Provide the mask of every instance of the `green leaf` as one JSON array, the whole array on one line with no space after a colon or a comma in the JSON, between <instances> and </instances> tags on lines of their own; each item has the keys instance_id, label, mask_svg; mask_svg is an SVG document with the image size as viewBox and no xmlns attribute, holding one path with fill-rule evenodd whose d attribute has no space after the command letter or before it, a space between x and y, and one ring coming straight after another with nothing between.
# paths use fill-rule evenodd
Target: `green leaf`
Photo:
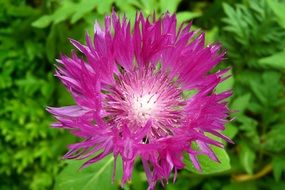
<instances>
[{"instance_id":1,"label":"green leaf","mask_svg":"<svg viewBox=\"0 0 285 190\"><path fill-rule=\"evenodd\" d=\"M183 99L187 100L188 99L189 99L194 96L197 92L198 91L194 89L192 90L187 90L183 91L182 95Z\"/></svg>"},{"instance_id":2,"label":"green leaf","mask_svg":"<svg viewBox=\"0 0 285 190\"><path fill-rule=\"evenodd\" d=\"M97 9L98 13L103 15L105 14L109 14L110 10L111 12L112 4L113 4L115 0L105 0L103 1L98 1L101 3L98 3L98 7ZM130 11L132 10L128 10L128 12Z\"/></svg>"},{"instance_id":3,"label":"green leaf","mask_svg":"<svg viewBox=\"0 0 285 190\"><path fill-rule=\"evenodd\" d=\"M205 38L206 44L212 43L216 41L218 36L219 30L219 28L215 26L216 27L214 27L210 30L207 31Z\"/></svg>"},{"instance_id":4,"label":"green leaf","mask_svg":"<svg viewBox=\"0 0 285 190\"><path fill-rule=\"evenodd\" d=\"M225 131L224 129L223 134L232 139L237 135L238 131L238 130L237 126L233 125L231 121L230 123L227 123L225 127Z\"/></svg>"},{"instance_id":5,"label":"green leaf","mask_svg":"<svg viewBox=\"0 0 285 190\"><path fill-rule=\"evenodd\" d=\"M160 5L161 11L162 13L168 11L171 13L174 13L177 9L178 6L181 1L182 0L160 0Z\"/></svg>"},{"instance_id":6,"label":"green leaf","mask_svg":"<svg viewBox=\"0 0 285 190\"><path fill-rule=\"evenodd\" d=\"M141 171L138 171L138 169L134 169L133 172L132 180L130 182L131 187L136 190L145 190L146 188L146 181L147 181L145 172Z\"/></svg>"},{"instance_id":7,"label":"green leaf","mask_svg":"<svg viewBox=\"0 0 285 190\"><path fill-rule=\"evenodd\" d=\"M265 137L265 141L263 145L265 149L271 152L283 152L281 151L285 150L285 137L284 139L285 133L285 125L283 124L279 124L272 127L271 131L268 132Z\"/></svg>"},{"instance_id":8,"label":"green leaf","mask_svg":"<svg viewBox=\"0 0 285 190\"><path fill-rule=\"evenodd\" d=\"M230 184L223 187L222 190L242 190L240 189L245 190L258 190L258 188L255 183L256 182L253 182L249 181L251 182L235 183L235 182Z\"/></svg>"},{"instance_id":9,"label":"green leaf","mask_svg":"<svg viewBox=\"0 0 285 190\"><path fill-rule=\"evenodd\" d=\"M220 162L220 163L214 161L209 158L208 156L204 155L199 155L198 158L199 162L201 166L202 170L201 172L197 171L197 170L192 163L188 157L188 155L186 156L185 157L184 161L186 166L185 168L190 171L197 174L206 174L204 175L218 173L226 171L230 169L231 167L230 163L230 159L227 153L223 148L215 147L213 145L212 149L218 158Z\"/></svg>"},{"instance_id":10,"label":"green leaf","mask_svg":"<svg viewBox=\"0 0 285 190\"><path fill-rule=\"evenodd\" d=\"M225 73L223 77L231 76L232 77L230 77L226 80L221 83L220 82L216 88L216 93L221 93L225 91L230 90L233 88L234 83L234 79L231 75L232 75L232 71L230 70L226 73Z\"/></svg>"},{"instance_id":11,"label":"green leaf","mask_svg":"<svg viewBox=\"0 0 285 190\"><path fill-rule=\"evenodd\" d=\"M135 7L138 7L138 9L142 9L143 7L143 5L139 2L141 1L133 0L127 0L129 2L127 3L126 4L126 0L116 0L115 2L114 2L119 9L127 15L131 12L134 12L135 10L134 6ZM130 18L129 16L128 18Z\"/></svg>"},{"instance_id":12,"label":"green leaf","mask_svg":"<svg viewBox=\"0 0 285 190\"><path fill-rule=\"evenodd\" d=\"M61 84L56 85L57 89L56 90L58 98L59 96L58 101L59 105L70 105L75 104L75 102L73 98L66 88Z\"/></svg>"},{"instance_id":13,"label":"green leaf","mask_svg":"<svg viewBox=\"0 0 285 190\"><path fill-rule=\"evenodd\" d=\"M255 153L246 143L242 142L240 144L240 153L239 155L240 161L246 172L250 174L253 174L254 165L255 157Z\"/></svg>"},{"instance_id":14,"label":"green leaf","mask_svg":"<svg viewBox=\"0 0 285 190\"><path fill-rule=\"evenodd\" d=\"M237 7L236 6L236 10L228 4L227 3L223 3L223 7L224 11L227 16L226 18L222 19L227 25L224 28L225 31L231 32L236 35L232 36L240 43L244 45L247 45L248 43L248 37L249 35L247 30L244 29L247 28L247 24L248 25L245 19L247 17L240 13L242 8L245 8L241 5Z\"/></svg>"},{"instance_id":15,"label":"green leaf","mask_svg":"<svg viewBox=\"0 0 285 190\"><path fill-rule=\"evenodd\" d=\"M239 115L243 114L249 104L251 96L252 95L248 93L235 99L232 104L231 107L232 110L238 111L238 115Z\"/></svg>"},{"instance_id":16,"label":"green leaf","mask_svg":"<svg viewBox=\"0 0 285 190\"><path fill-rule=\"evenodd\" d=\"M277 17L278 18L278 22L284 29L285 27L285 3L283 2L279 2L276 0L267 0L267 2L269 6L273 11Z\"/></svg>"},{"instance_id":17,"label":"green leaf","mask_svg":"<svg viewBox=\"0 0 285 190\"><path fill-rule=\"evenodd\" d=\"M60 6L56 11L49 15L45 15L41 17L32 23L32 26L39 28L44 28L46 27L53 22L54 23L56 24L65 20L73 14L73 13L79 8L75 6L75 4L69 1L62 1Z\"/></svg>"},{"instance_id":18,"label":"green leaf","mask_svg":"<svg viewBox=\"0 0 285 190\"><path fill-rule=\"evenodd\" d=\"M75 13L74 14L71 19L71 23L73 24L83 17L83 16L89 12L90 12L97 6L98 2L98 1L91 0L93 1L87 0L82 0L77 6L76 4L77 9ZM105 0L107 1L102 1L101 4L108 2L110 2L110 0ZM111 1L112 3L112 0Z\"/></svg>"},{"instance_id":19,"label":"green leaf","mask_svg":"<svg viewBox=\"0 0 285 190\"><path fill-rule=\"evenodd\" d=\"M49 15L45 15L41 17L32 23L32 26L38 28L44 28L48 26L52 21L52 17Z\"/></svg>"},{"instance_id":20,"label":"green leaf","mask_svg":"<svg viewBox=\"0 0 285 190\"><path fill-rule=\"evenodd\" d=\"M278 52L268 57L265 57L258 60L259 64L274 68L279 69L285 69L285 50L281 51L283 52Z\"/></svg>"},{"instance_id":21,"label":"green leaf","mask_svg":"<svg viewBox=\"0 0 285 190\"><path fill-rule=\"evenodd\" d=\"M68 161L68 165L64 169L57 178L55 186L55 190L88 190L96 188L97 189L116 189L119 185L119 181L117 180L112 184L112 176L114 159L115 158L111 155L98 162L93 164L82 170L79 169L83 162L78 160ZM122 165L120 160L117 161L116 177L121 177L122 173Z\"/></svg>"},{"instance_id":22,"label":"green leaf","mask_svg":"<svg viewBox=\"0 0 285 190\"><path fill-rule=\"evenodd\" d=\"M34 189L35 190L40 188L41 189L45 189L51 186L53 181L52 177L49 173L39 172L34 175L33 180L31 184L32 189Z\"/></svg>"},{"instance_id":23,"label":"green leaf","mask_svg":"<svg viewBox=\"0 0 285 190\"><path fill-rule=\"evenodd\" d=\"M191 20L193 19L201 16L201 13L197 12L183 11L182 12L178 12L176 15L177 17L178 23L181 23L186 21Z\"/></svg>"},{"instance_id":24,"label":"green leaf","mask_svg":"<svg viewBox=\"0 0 285 190\"><path fill-rule=\"evenodd\" d=\"M255 145L256 146L260 145L260 137L257 131L257 126L258 122L252 118L245 115L240 115L237 117L237 121L238 121L242 124L239 127L239 129L246 133L244 133L244 137L246 137L251 140L251 144Z\"/></svg>"},{"instance_id":25,"label":"green leaf","mask_svg":"<svg viewBox=\"0 0 285 190\"><path fill-rule=\"evenodd\" d=\"M4 71L2 74L1 72L0 79L0 91L1 89L10 88L8 87L12 86L12 79L10 75L5 73Z\"/></svg>"},{"instance_id":26,"label":"green leaf","mask_svg":"<svg viewBox=\"0 0 285 190\"><path fill-rule=\"evenodd\" d=\"M156 3L158 2L151 0L144 0L143 2L142 0L142 5L144 5L140 8L147 14L145 15L149 15L153 13L153 11L157 11L156 8L157 8Z\"/></svg>"},{"instance_id":27,"label":"green leaf","mask_svg":"<svg viewBox=\"0 0 285 190\"><path fill-rule=\"evenodd\" d=\"M285 172L285 164L284 159L285 161L285 156L276 156L278 157L274 157L272 162L273 174L276 181L280 181L282 174L282 172Z\"/></svg>"},{"instance_id":28,"label":"green leaf","mask_svg":"<svg viewBox=\"0 0 285 190\"><path fill-rule=\"evenodd\" d=\"M201 172L196 169L193 164L190 160L188 155L185 155L184 160L186 166L186 170L187 169L192 172L198 174L202 174L206 175L209 174L220 173L229 170L231 167L230 163L230 159L225 149L210 145L210 146L212 150L218 158L219 162L214 161L209 158L208 156L204 155L198 155L197 157L200 164L202 170ZM217 141L222 141L221 138L215 136L207 133L206 135L213 139ZM192 145L196 146L198 145L194 144Z\"/></svg>"},{"instance_id":29,"label":"green leaf","mask_svg":"<svg viewBox=\"0 0 285 190\"><path fill-rule=\"evenodd\" d=\"M13 6L9 7L8 11L7 9L9 15L12 15L18 17L27 17L31 16L35 14L37 10L32 8L33 7L28 6L23 4L22 6Z\"/></svg>"},{"instance_id":30,"label":"green leaf","mask_svg":"<svg viewBox=\"0 0 285 190\"><path fill-rule=\"evenodd\" d=\"M45 47L46 53L48 58L50 62L53 62L55 59L56 52L58 43L57 36L56 37L57 30L56 26L53 25L51 28L49 33L47 37L47 41Z\"/></svg>"},{"instance_id":31,"label":"green leaf","mask_svg":"<svg viewBox=\"0 0 285 190\"><path fill-rule=\"evenodd\" d=\"M56 24L61 22L65 20L71 16L72 14L76 12L78 8L73 2L69 1L61 1L61 6L53 13L52 18L54 23Z\"/></svg>"},{"instance_id":32,"label":"green leaf","mask_svg":"<svg viewBox=\"0 0 285 190\"><path fill-rule=\"evenodd\" d=\"M249 80L248 82L251 88L251 89L256 97L260 102L263 106L270 107L272 107L279 98L279 91L280 91L282 87L280 82L281 74L277 72L269 71L267 71L261 74L262 77L259 76L253 80ZM274 88L271 87L274 86ZM259 110L262 111L264 110Z\"/></svg>"}]
</instances>

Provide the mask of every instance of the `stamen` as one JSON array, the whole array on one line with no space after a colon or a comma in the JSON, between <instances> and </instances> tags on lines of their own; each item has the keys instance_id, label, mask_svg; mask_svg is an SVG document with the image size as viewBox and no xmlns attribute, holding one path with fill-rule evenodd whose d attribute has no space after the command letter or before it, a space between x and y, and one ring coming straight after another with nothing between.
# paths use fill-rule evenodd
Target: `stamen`
<instances>
[{"instance_id":1,"label":"stamen","mask_svg":"<svg viewBox=\"0 0 285 190\"><path fill-rule=\"evenodd\" d=\"M118 126L121 126L120 121L128 121L131 127L130 130L134 132L145 125L148 120L153 120L151 128L146 137L149 141L155 138L165 137L163 136L173 135L173 128L178 127L181 120L184 114L182 110L183 105L185 105L182 95L182 90L178 88L178 87L172 79L169 79L167 75L159 71L155 71L152 69L145 70L139 69L141 70L135 70L130 73L125 72L118 76L118 80L116 85L109 89L110 93L106 96L105 103L105 108L109 117L113 119L113 123L117 122Z\"/></svg>"}]
</instances>

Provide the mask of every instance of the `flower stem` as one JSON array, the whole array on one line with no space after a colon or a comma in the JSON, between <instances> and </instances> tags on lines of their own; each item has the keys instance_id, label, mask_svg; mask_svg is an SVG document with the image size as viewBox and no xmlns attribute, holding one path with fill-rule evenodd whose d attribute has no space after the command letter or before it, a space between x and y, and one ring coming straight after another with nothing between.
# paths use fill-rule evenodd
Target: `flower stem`
<instances>
[{"instance_id":1,"label":"flower stem","mask_svg":"<svg viewBox=\"0 0 285 190\"><path fill-rule=\"evenodd\" d=\"M251 174L244 174L234 175L232 176L233 180L238 182L242 182L258 179L263 177L264 176L265 176L272 171L272 164L270 164L272 163L268 164L258 172L255 174L249 175Z\"/></svg>"}]
</instances>

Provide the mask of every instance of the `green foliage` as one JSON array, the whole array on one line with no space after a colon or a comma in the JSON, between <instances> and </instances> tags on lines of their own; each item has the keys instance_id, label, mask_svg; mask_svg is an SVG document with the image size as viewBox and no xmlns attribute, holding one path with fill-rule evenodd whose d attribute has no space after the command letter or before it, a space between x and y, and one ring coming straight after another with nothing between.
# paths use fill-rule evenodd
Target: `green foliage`
<instances>
[{"instance_id":1,"label":"green foliage","mask_svg":"<svg viewBox=\"0 0 285 190\"><path fill-rule=\"evenodd\" d=\"M178 22L188 21L194 18L194 28L202 28L207 31L206 36L206 42L220 41L227 50L227 57L222 68L232 66L227 75L233 76L220 84L216 90L217 94L232 87L234 95L229 99L234 121L226 125L226 129L224 133L235 141L236 145L226 145L226 151L218 148L213 148L222 163L216 163L203 156L198 157L202 164L203 173L199 173L186 157L186 170L179 171L177 182L173 184L169 183L165 188L170 190L193 189L211 190L260 189L276 190L285 189L284 177L285 169L284 161L285 145L285 97L284 71L285 65L285 30L284 16L285 0L279 0L217 0L213 1L159 0L93 0L55 0L41 1L1 0L0 5L0 157L0 189L30 189L34 190L49 189L114 189L119 189L119 180L111 183L113 163L111 156L83 170L79 170L82 161L60 161L60 156L64 154L66 144L70 143L74 139L62 131L49 128L52 120L45 110L45 105L67 105L72 103L72 98L64 89L53 76L53 65L61 52L68 53L72 47L68 41L68 36L83 41L85 30L92 34L94 20L98 19L102 23L103 16L110 13L113 8L121 14L126 14L133 22L136 10L142 10L147 16L155 12L159 16L166 11L177 12ZM146 178L141 165L138 161L133 174L133 180L125 185L125 190L142 190L147 188ZM117 170L117 179L121 177L122 167L118 161ZM194 95L196 91L188 91L184 93L184 98L188 98ZM158 184L156 189L163 189Z\"/></svg>"},{"instance_id":2,"label":"green foliage","mask_svg":"<svg viewBox=\"0 0 285 190\"><path fill-rule=\"evenodd\" d=\"M254 163L256 156L254 151L245 143L241 142L240 145L240 153L239 155L241 164L247 173L252 174L253 174L254 167Z\"/></svg>"},{"instance_id":3,"label":"green foliage","mask_svg":"<svg viewBox=\"0 0 285 190\"><path fill-rule=\"evenodd\" d=\"M272 54L283 50L285 41L279 39L284 39L284 29L278 24L276 16L268 4L266 0L251 0L247 6L240 4L233 7L228 4L224 3L223 6L226 17L222 19L225 24L222 31L222 40L225 47L229 50L228 52L229 56L235 59L235 64L241 65L237 68L250 67L259 68L263 66L257 62L259 59L265 57L272 55ZM236 47L240 47L237 50Z\"/></svg>"},{"instance_id":4,"label":"green foliage","mask_svg":"<svg viewBox=\"0 0 285 190\"><path fill-rule=\"evenodd\" d=\"M60 174L58 175L54 190L76 190L80 189L83 190L87 190L91 189L95 187L103 187L106 189L116 189L119 187L120 181L116 179L112 184L111 182L113 170L114 160L113 156L109 154L109 156L85 169L79 170L80 166L85 162L83 161L68 161L67 164L68 164ZM122 177L122 164L121 160L117 160L116 178L119 179Z\"/></svg>"},{"instance_id":5,"label":"green foliage","mask_svg":"<svg viewBox=\"0 0 285 190\"><path fill-rule=\"evenodd\" d=\"M234 82L234 78L230 76L232 76L232 70L229 70L228 72L224 74L224 77L231 77L229 78L218 84L218 85L215 90L216 93L221 93L225 91L230 90L233 88Z\"/></svg>"},{"instance_id":6,"label":"green foliage","mask_svg":"<svg viewBox=\"0 0 285 190\"><path fill-rule=\"evenodd\" d=\"M273 158L272 164L274 177L276 181L280 181L282 174L282 172L285 172L285 161L284 163L285 156L277 156ZM284 133L283 134L284 136Z\"/></svg>"},{"instance_id":7,"label":"green foliage","mask_svg":"<svg viewBox=\"0 0 285 190\"><path fill-rule=\"evenodd\" d=\"M234 96L231 102L231 108L239 111L232 114L235 119L234 125L238 127L239 131L235 139L236 139L238 150L231 150L232 166L234 166L233 176L243 171L250 175L244 174L246 176L253 179L266 175L267 184L259 180L247 184L239 183L231 184L225 187L225 189L239 189L240 187L252 189L277 189L277 187L283 187L284 184L277 182L281 178L284 168L280 160L280 155L284 154L284 139L285 135L284 131L285 127L284 119L284 67L285 63L284 50L285 45L284 36L285 34L284 27L280 21L280 10L285 4L281 2L265 0L259 1L253 0L243 4L238 4L234 6L224 3L223 8L226 16L221 20L226 24L221 27L220 38L228 51L228 60L225 62L232 65L235 80L234 89ZM272 164L275 182L271 175L267 175L271 170L263 173L268 164ZM237 182L241 179L237 177Z\"/></svg>"},{"instance_id":8,"label":"green foliage","mask_svg":"<svg viewBox=\"0 0 285 190\"><path fill-rule=\"evenodd\" d=\"M111 6L112 1L108 0L103 2L103 3L98 0L92 1L87 0L83 0L78 2L74 2L69 0L65 0L63 1L59 1L59 7L51 14L42 16L37 20L32 23L32 26L39 28L44 28L48 26L52 23L53 24L57 24L64 21L68 19L70 19L70 23L73 24L84 17L94 9L97 8L99 14L103 14L109 11Z\"/></svg>"},{"instance_id":9,"label":"green foliage","mask_svg":"<svg viewBox=\"0 0 285 190\"><path fill-rule=\"evenodd\" d=\"M266 150L269 152L276 153L280 152L284 152L285 150L285 139L284 137L285 133L285 129L284 124L277 124L279 125L272 126L272 127L268 133L266 134L265 139L263 145L265 150ZM279 146L276 146L277 145Z\"/></svg>"},{"instance_id":10,"label":"green foliage","mask_svg":"<svg viewBox=\"0 0 285 190\"><path fill-rule=\"evenodd\" d=\"M198 159L201 166L201 172L197 171L197 170L190 161L191 160L186 159L185 161L186 169L194 173L201 174L213 174L223 172L228 170L231 168L230 163L230 159L228 155L224 149L217 147L212 147L213 152L216 154L219 160L219 162L216 162L207 157L208 156L202 155L198 156Z\"/></svg>"},{"instance_id":11,"label":"green foliage","mask_svg":"<svg viewBox=\"0 0 285 190\"><path fill-rule=\"evenodd\" d=\"M61 167L58 161L59 157L63 154L65 147L60 145L59 137L63 140L68 141L68 135L67 137L60 131L50 129L51 118L45 111L46 104L54 104L55 100L51 97L55 95L56 87L56 83L52 74L51 65L47 61L45 57L44 45L42 42L45 38L44 34L34 30L30 25L37 16L40 10L35 9L28 5L22 2L1 1L0 18L0 77L0 104L1 108L0 115L0 180L1 178L0 188L17 189L46 189L52 185L55 177Z\"/></svg>"},{"instance_id":12,"label":"green foliage","mask_svg":"<svg viewBox=\"0 0 285 190\"><path fill-rule=\"evenodd\" d=\"M278 52L270 56L259 59L258 62L261 66L262 65L278 69L285 69L285 50L284 50L280 52Z\"/></svg>"},{"instance_id":13,"label":"green foliage","mask_svg":"<svg viewBox=\"0 0 285 190\"><path fill-rule=\"evenodd\" d=\"M277 17L277 21L280 25L281 26L284 28L285 28L285 2L283 1L271 0L267 0L267 2L270 7L273 11Z\"/></svg>"}]
</instances>

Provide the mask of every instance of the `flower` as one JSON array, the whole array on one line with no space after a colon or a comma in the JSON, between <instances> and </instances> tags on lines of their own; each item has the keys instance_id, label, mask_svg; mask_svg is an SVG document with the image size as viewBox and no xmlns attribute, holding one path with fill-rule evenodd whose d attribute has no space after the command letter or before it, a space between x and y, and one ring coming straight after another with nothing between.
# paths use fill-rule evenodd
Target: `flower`
<instances>
[{"instance_id":1,"label":"flower","mask_svg":"<svg viewBox=\"0 0 285 190\"><path fill-rule=\"evenodd\" d=\"M164 183L173 171L175 179L177 171L184 168L184 155L188 154L190 159L196 168L201 169L197 158L198 154L205 154L214 160L218 161L210 145L223 147L223 144L210 138L207 133L211 134L231 142L232 141L221 133L227 120L229 110L226 105L225 99L231 95L230 91L217 94L214 90L217 85L225 79L222 75L228 70L224 70L208 74L223 59L225 52L221 51L221 45L215 44L205 46L204 34L190 30L191 23L176 30L177 24L176 16L167 13L157 20L154 15L152 19L144 17L142 13L137 13L132 31L130 22L124 16L122 21L114 10L111 16L106 16L104 29L96 22L94 28L95 32L93 41L86 33L86 46L71 38L71 43L86 57L82 58L73 51L71 57L62 55L58 62L56 75L70 92L75 100L76 105L58 108L48 107L48 111L59 121L52 126L66 129L75 135L83 139L83 141L69 146L69 151L63 157L69 159L90 159L82 166L85 167L100 160L109 154L113 154L115 161L118 156L122 157L123 169L122 185L131 179L135 159L139 157L143 164L150 190L154 189L155 185L158 180ZM196 91L192 97L186 98L182 95L188 91ZM197 148L192 148L194 143Z\"/></svg>"}]
</instances>

